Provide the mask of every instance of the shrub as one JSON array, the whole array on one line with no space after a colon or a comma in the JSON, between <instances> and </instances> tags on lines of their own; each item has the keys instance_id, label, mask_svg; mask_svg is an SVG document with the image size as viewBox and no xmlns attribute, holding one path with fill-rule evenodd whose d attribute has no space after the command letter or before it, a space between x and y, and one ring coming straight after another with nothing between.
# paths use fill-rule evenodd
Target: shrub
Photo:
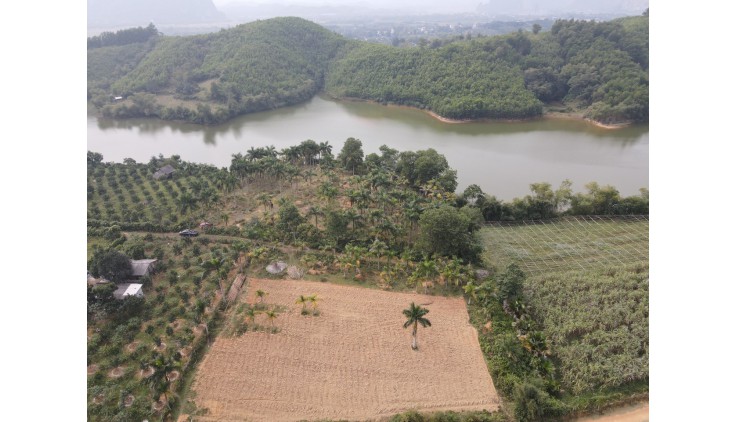
<instances>
[{"instance_id":1,"label":"shrub","mask_svg":"<svg viewBox=\"0 0 738 422\"><path fill-rule=\"evenodd\" d=\"M544 391L539 386L532 383L525 382L520 384L516 387L513 395L514 409L514 413L517 421L525 422L526 421L535 421L547 418L551 418L559 416L563 413L564 409L563 405L559 402L553 399Z\"/></svg>"}]
</instances>

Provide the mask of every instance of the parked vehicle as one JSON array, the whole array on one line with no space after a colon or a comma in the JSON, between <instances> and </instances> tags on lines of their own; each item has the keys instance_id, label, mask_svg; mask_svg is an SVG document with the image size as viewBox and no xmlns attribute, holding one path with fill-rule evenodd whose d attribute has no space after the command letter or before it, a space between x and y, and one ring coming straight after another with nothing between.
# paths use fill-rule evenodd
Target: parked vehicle
<instances>
[{"instance_id":1,"label":"parked vehicle","mask_svg":"<svg viewBox=\"0 0 738 422\"><path fill-rule=\"evenodd\" d=\"M198 232L194 230L188 229L187 229L179 232L179 235L185 237L193 237L198 236Z\"/></svg>"}]
</instances>

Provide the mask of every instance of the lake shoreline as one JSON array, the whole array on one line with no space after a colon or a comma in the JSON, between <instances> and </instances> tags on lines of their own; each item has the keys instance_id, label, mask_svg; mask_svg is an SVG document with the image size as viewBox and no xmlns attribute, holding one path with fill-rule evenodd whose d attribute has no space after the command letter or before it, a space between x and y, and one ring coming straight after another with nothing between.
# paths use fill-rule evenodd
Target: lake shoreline
<instances>
[{"instance_id":1,"label":"lake shoreline","mask_svg":"<svg viewBox=\"0 0 738 422\"><path fill-rule=\"evenodd\" d=\"M229 168L233 154L244 153L251 147L274 145L277 150L291 146L306 139L331 142L335 155L349 136L362 140L364 153L378 152L382 144L395 145L398 150L416 151L432 148L445 156L450 166L459 170L457 181L460 187L476 184L499 199L510 200L530 194L530 183L545 181L555 186L565 179L574 180L576 189L584 191L583 184L593 181L616 186L622 195L638 195L640 187L648 187L648 125L637 125L621 130L604 130L575 119L538 119L520 123L445 124L415 110L383 107L374 104L333 101L321 95L304 104L242 116L226 124L210 126L150 118L110 119L88 116L88 150L103 154L106 161L122 162L126 158L148 162L152 156L178 154L184 160Z\"/></svg>"},{"instance_id":2,"label":"lake shoreline","mask_svg":"<svg viewBox=\"0 0 738 422\"><path fill-rule=\"evenodd\" d=\"M544 111L541 116L526 118L492 118L470 119L454 119L444 117L428 109L424 109L412 106L396 104L392 103L386 104L376 101L350 97L340 97L334 96L325 92L317 93L318 96L323 95L334 101L340 101L360 103L368 103L390 108L402 108L420 111L443 123L450 124L483 123L488 123L492 122L501 123L517 123L550 119L555 119L583 121L601 129L612 130L626 128L632 126L634 122L629 122L613 124L606 124L584 117L583 113L574 111L567 112L555 111ZM151 117L166 122L178 122L187 123L205 126L212 126L225 123L232 120L251 114L269 111L271 110L261 110L232 117L224 122L213 124L205 124L197 123L187 120L171 120L153 116ZM87 114L100 118L106 118L97 107L88 102L87 107ZM278 108L290 107L309 102L312 98L296 104L293 104ZM112 119L127 119L131 117L118 117Z\"/></svg>"},{"instance_id":3,"label":"lake shoreline","mask_svg":"<svg viewBox=\"0 0 738 422\"><path fill-rule=\"evenodd\" d=\"M629 127L633 124L632 122L613 124L605 124L589 118L585 118L581 112L570 112L546 111L540 116L535 117L514 119L510 118L493 118L471 119L453 119L444 117L430 110L416 107L391 103L387 105L377 101L350 97L337 97L324 92L324 94L331 99L338 101L370 103L392 108L402 108L416 110L426 113L438 121L449 124L481 123L490 122L517 123L542 119L556 119L577 120L586 122L599 128L611 130Z\"/></svg>"}]
</instances>

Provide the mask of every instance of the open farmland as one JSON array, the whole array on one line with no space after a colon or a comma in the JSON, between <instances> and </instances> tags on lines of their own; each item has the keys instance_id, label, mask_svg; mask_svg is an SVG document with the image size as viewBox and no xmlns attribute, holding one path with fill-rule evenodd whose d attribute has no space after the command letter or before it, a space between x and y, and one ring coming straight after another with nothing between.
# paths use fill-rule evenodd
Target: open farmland
<instances>
[{"instance_id":1,"label":"open farmland","mask_svg":"<svg viewBox=\"0 0 738 422\"><path fill-rule=\"evenodd\" d=\"M566 392L579 397L639 385L647 391L649 372L649 304L648 217L635 217L627 219L613 219L602 217L580 217L548 222L490 226L483 230L487 260L500 268L511 262L517 263L528 275L524 285L525 299L531 314L542 329L558 373L557 378Z\"/></svg>"},{"instance_id":2,"label":"open farmland","mask_svg":"<svg viewBox=\"0 0 738 422\"><path fill-rule=\"evenodd\" d=\"M256 290L267 292L264 303L279 310L279 316L270 323L264 314L257 316L256 323L267 326L273 324L279 330L276 334L260 331L249 331L238 337L219 337L201 364L193 386L197 407L208 411L197 420L241 420L288 421L326 419L366 420L390 416L408 409L427 410L497 410L499 400L480 349L476 331L470 324L463 299L381 291L316 282L251 279L244 300L257 305ZM418 329L419 351L412 351L410 328L404 329L402 312L412 301L427 308L432 327ZM301 315L301 305L294 303L299 296L317 294L319 315Z\"/></svg>"}]
</instances>

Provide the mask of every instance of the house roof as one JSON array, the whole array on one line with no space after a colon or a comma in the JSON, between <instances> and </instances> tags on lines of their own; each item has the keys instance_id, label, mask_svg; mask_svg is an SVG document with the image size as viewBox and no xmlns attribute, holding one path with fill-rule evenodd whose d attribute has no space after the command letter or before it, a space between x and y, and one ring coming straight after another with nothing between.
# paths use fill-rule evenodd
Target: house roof
<instances>
[{"instance_id":1,"label":"house roof","mask_svg":"<svg viewBox=\"0 0 738 422\"><path fill-rule=\"evenodd\" d=\"M123 295L124 296L137 294L138 292L142 290L143 284L133 283L128 286L128 287Z\"/></svg>"},{"instance_id":2,"label":"house roof","mask_svg":"<svg viewBox=\"0 0 738 422\"><path fill-rule=\"evenodd\" d=\"M117 289L115 290L113 294L116 299L122 299L127 296L134 296L142 290L142 284L138 283L122 283L117 285Z\"/></svg>"},{"instance_id":3,"label":"house roof","mask_svg":"<svg viewBox=\"0 0 738 422\"><path fill-rule=\"evenodd\" d=\"M94 285L107 283L111 282L103 277L97 278L88 273L87 278L87 284L91 286L96 286Z\"/></svg>"},{"instance_id":4,"label":"house roof","mask_svg":"<svg viewBox=\"0 0 738 422\"><path fill-rule=\"evenodd\" d=\"M133 276L139 277L143 276L147 274L152 264L158 260L155 259L144 259L140 260L130 260L132 269L133 270L132 275Z\"/></svg>"},{"instance_id":5,"label":"house roof","mask_svg":"<svg viewBox=\"0 0 738 422\"><path fill-rule=\"evenodd\" d=\"M175 170L171 165L167 164L167 165L159 169L158 171L163 173L166 174L173 173Z\"/></svg>"},{"instance_id":6,"label":"house roof","mask_svg":"<svg viewBox=\"0 0 738 422\"><path fill-rule=\"evenodd\" d=\"M169 164L161 168L154 173L153 177L157 179L163 176L169 175L170 174L174 172L176 170Z\"/></svg>"}]
</instances>

